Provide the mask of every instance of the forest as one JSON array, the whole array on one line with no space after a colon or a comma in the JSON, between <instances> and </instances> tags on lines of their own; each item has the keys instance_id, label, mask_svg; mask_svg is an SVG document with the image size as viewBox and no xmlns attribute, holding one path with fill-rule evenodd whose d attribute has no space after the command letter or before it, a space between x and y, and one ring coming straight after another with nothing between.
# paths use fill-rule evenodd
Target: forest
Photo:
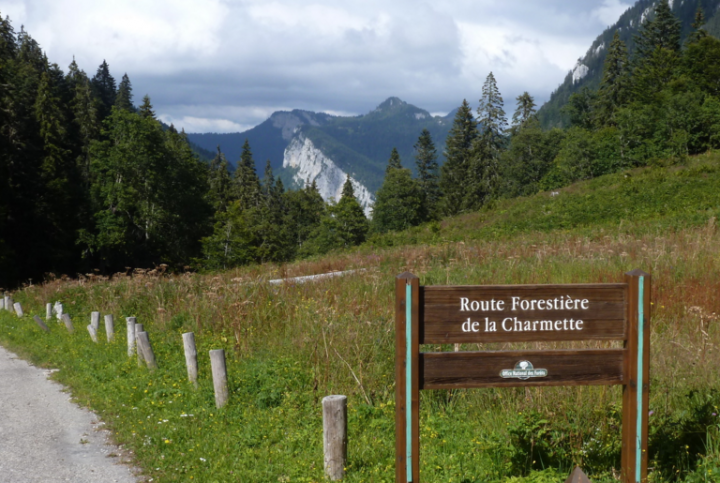
<instances>
[{"instance_id":1,"label":"forest","mask_svg":"<svg viewBox=\"0 0 720 483\"><path fill-rule=\"evenodd\" d=\"M258 262L283 262L379 240L386 233L472 211L491 208L497 199L529 195L613 172L671 162L682 164L688 157L720 146L720 41L703 31L704 13L699 7L691 34L682 42L681 26L666 1L660 1L641 27L632 56L618 34L610 45L600 86L573 94L564 109L571 126L544 130L537 118L534 98L528 93L518 96L516 110L509 121L493 73L486 79L475 115L467 100L458 109L443 153L438 153L429 132L422 130L415 145L415 177L394 148L389 155L384 181L378 191L372 219L366 218L347 181L340 200L325 202L312 182L298 191L286 190L268 164L261 176L256 170L251 147L246 141L234 171L220 149L210 163L198 157L182 132L157 120L149 95L136 107L127 73L118 84L104 61L91 78L73 61L65 71L49 60L37 42L22 28L16 33L9 18L0 19L0 287L9 288L31 281L92 273L108 274L158 266L171 271L223 269Z\"/></svg>"}]
</instances>

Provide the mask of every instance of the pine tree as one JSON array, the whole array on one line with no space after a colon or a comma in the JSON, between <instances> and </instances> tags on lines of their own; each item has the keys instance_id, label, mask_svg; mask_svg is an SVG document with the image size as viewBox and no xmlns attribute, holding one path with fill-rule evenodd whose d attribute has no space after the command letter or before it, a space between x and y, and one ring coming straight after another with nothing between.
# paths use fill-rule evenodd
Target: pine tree
<instances>
[{"instance_id":1,"label":"pine tree","mask_svg":"<svg viewBox=\"0 0 720 483\"><path fill-rule=\"evenodd\" d=\"M465 209L470 210L478 209L495 195L496 188L499 182L500 168L500 159L506 143L506 139L504 133L507 126L507 121L503 107L504 104L494 77L491 71L483 86L483 96L480 100L478 111L479 135L473 144L473 156L468 175L469 183L463 202Z\"/></svg>"},{"instance_id":2,"label":"pine tree","mask_svg":"<svg viewBox=\"0 0 720 483\"><path fill-rule=\"evenodd\" d=\"M126 72L123 76L119 86L115 100L115 106L120 109L124 109L130 111L134 111L134 107L132 103L132 88L131 83Z\"/></svg>"},{"instance_id":3,"label":"pine tree","mask_svg":"<svg viewBox=\"0 0 720 483\"><path fill-rule=\"evenodd\" d=\"M562 111L570 117L570 126L585 129L592 129L595 123L596 116L595 112L597 93L584 86L580 91L572 94L569 99L567 104L563 107Z\"/></svg>"},{"instance_id":4,"label":"pine tree","mask_svg":"<svg viewBox=\"0 0 720 483\"><path fill-rule=\"evenodd\" d=\"M423 199L423 204L421 212L423 221L439 219L439 206L440 196L439 179L437 157L437 152L430 133L427 129L423 129L417 141L414 145L419 186Z\"/></svg>"},{"instance_id":5,"label":"pine tree","mask_svg":"<svg viewBox=\"0 0 720 483\"><path fill-rule=\"evenodd\" d=\"M324 201L318 190L316 182L313 179L313 183L307 182L304 188L300 190L287 192L285 196L288 207L289 218L293 221L294 235L295 245L297 249L301 249L312 233L319 225L326 210Z\"/></svg>"},{"instance_id":6,"label":"pine tree","mask_svg":"<svg viewBox=\"0 0 720 483\"><path fill-rule=\"evenodd\" d=\"M440 210L445 216L451 216L460 213L463 209L463 200L465 196L468 179L468 170L472 155L471 151L474 142L478 135L477 124L473 116L472 111L467 101L465 99L455 115L453 125L446 139L445 157L446 161L442 166L439 183L442 194Z\"/></svg>"},{"instance_id":7,"label":"pine tree","mask_svg":"<svg viewBox=\"0 0 720 483\"><path fill-rule=\"evenodd\" d=\"M393 147L386 170L386 176L392 169L402 169L401 159L397 149Z\"/></svg>"},{"instance_id":8,"label":"pine tree","mask_svg":"<svg viewBox=\"0 0 720 483\"><path fill-rule=\"evenodd\" d=\"M209 177L208 181L209 187L209 192L208 197L216 213L222 213L226 212L232 199L231 194L232 182L228 168L228 163L226 158L218 146L216 155L209 165Z\"/></svg>"},{"instance_id":9,"label":"pine tree","mask_svg":"<svg viewBox=\"0 0 720 483\"><path fill-rule=\"evenodd\" d=\"M348 176L343 186L341 199L331 210L338 224L338 234L345 247L358 245L364 241L369 228L369 223L360 204L355 196L351 178Z\"/></svg>"},{"instance_id":10,"label":"pine tree","mask_svg":"<svg viewBox=\"0 0 720 483\"><path fill-rule=\"evenodd\" d=\"M233 182L234 186L234 198L238 199L241 209L247 209L259 205L261 190L260 181L257 175L255 164L249 142L246 138L243 145L240 159L235 171Z\"/></svg>"},{"instance_id":11,"label":"pine tree","mask_svg":"<svg viewBox=\"0 0 720 483\"><path fill-rule=\"evenodd\" d=\"M536 114L536 105L532 96L527 92L525 92L516 98L517 104L516 110L512 119L513 126L518 127L523 125Z\"/></svg>"},{"instance_id":12,"label":"pine tree","mask_svg":"<svg viewBox=\"0 0 720 483\"><path fill-rule=\"evenodd\" d=\"M377 233L383 233L389 231L400 231L419 224L423 221L423 196L417 181L413 179L409 169L392 169L386 175L382 185L378 191L373 211L372 230Z\"/></svg>"},{"instance_id":13,"label":"pine tree","mask_svg":"<svg viewBox=\"0 0 720 483\"><path fill-rule=\"evenodd\" d=\"M639 34L635 38L638 59L642 60L650 58L654 51L658 49L666 49L675 52L680 52L681 26L681 22L673 13L671 8L668 3L668 0L660 0L655 7L654 14L646 19L642 25Z\"/></svg>"},{"instance_id":14,"label":"pine tree","mask_svg":"<svg viewBox=\"0 0 720 483\"><path fill-rule=\"evenodd\" d=\"M146 118L150 118L155 119L155 113L153 109L149 95L145 95L143 98L143 102L138 111L141 117Z\"/></svg>"},{"instance_id":15,"label":"pine tree","mask_svg":"<svg viewBox=\"0 0 720 483\"><path fill-rule=\"evenodd\" d=\"M103 120L110 114L112 106L115 104L116 94L116 84L115 80L109 71L109 67L106 61L104 59L102 63L98 68L96 74L91 80L94 92L100 102L99 109L100 119Z\"/></svg>"},{"instance_id":16,"label":"pine tree","mask_svg":"<svg viewBox=\"0 0 720 483\"><path fill-rule=\"evenodd\" d=\"M708 36L707 31L702 28L706 22L705 14L700 1L699 0L693 23L691 25L692 30L688 37L687 42L689 44L696 43Z\"/></svg>"},{"instance_id":17,"label":"pine tree","mask_svg":"<svg viewBox=\"0 0 720 483\"><path fill-rule=\"evenodd\" d=\"M597 120L603 125L616 125L615 114L616 110L625 105L628 99L629 94L630 80L627 50L625 44L620 38L616 30L612 43L610 45L604 66L604 75L600 85L596 104L597 114L596 112Z\"/></svg>"}]
</instances>

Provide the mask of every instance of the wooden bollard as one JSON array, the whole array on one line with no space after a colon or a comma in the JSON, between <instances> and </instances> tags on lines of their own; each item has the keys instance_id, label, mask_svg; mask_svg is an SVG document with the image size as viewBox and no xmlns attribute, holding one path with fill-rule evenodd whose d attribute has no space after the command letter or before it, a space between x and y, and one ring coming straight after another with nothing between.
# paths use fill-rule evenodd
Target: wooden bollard
<instances>
[{"instance_id":1,"label":"wooden bollard","mask_svg":"<svg viewBox=\"0 0 720 483\"><path fill-rule=\"evenodd\" d=\"M153 350L150 342L148 333L144 331L138 332L138 352L143 352L143 358L146 362L148 367L151 371L157 369L157 365Z\"/></svg>"},{"instance_id":2,"label":"wooden bollard","mask_svg":"<svg viewBox=\"0 0 720 483\"><path fill-rule=\"evenodd\" d=\"M0 309L4 309L5 307L5 301L4 297L0 299Z\"/></svg>"},{"instance_id":3,"label":"wooden bollard","mask_svg":"<svg viewBox=\"0 0 720 483\"><path fill-rule=\"evenodd\" d=\"M210 357L215 396L216 406L217 408L221 408L227 403L229 395L228 388L226 364L224 351L223 349L209 351Z\"/></svg>"},{"instance_id":4,"label":"wooden bollard","mask_svg":"<svg viewBox=\"0 0 720 483\"><path fill-rule=\"evenodd\" d=\"M47 303L46 306L46 320L50 320L52 317L53 308L51 303Z\"/></svg>"},{"instance_id":5,"label":"wooden bollard","mask_svg":"<svg viewBox=\"0 0 720 483\"><path fill-rule=\"evenodd\" d=\"M135 350L135 331L136 317L126 317L127 327L127 349L128 357L133 357Z\"/></svg>"},{"instance_id":6,"label":"wooden bollard","mask_svg":"<svg viewBox=\"0 0 720 483\"><path fill-rule=\"evenodd\" d=\"M135 323L135 331L137 351L137 362L138 366L142 366L144 359L144 352L140 349L139 340L139 333L144 332L144 328L143 324L139 324Z\"/></svg>"},{"instance_id":7,"label":"wooden bollard","mask_svg":"<svg viewBox=\"0 0 720 483\"><path fill-rule=\"evenodd\" d=\"M91 324L90 323L87 327L87 329L93 342L97 343L98 342L97 335L97 331L93 325Z\"/></svg>"},{"instance_id":8,"label":"wooden bollard","mask_svg":"<svg viewBox=\"0 0 720 483\"><path fill-rule=\"evenodd\" d=\"M100 312L94 311L92 312L91 313L91 324L95 330L96 334L99 329L100 317Z\"/></svg>"},{"instance_id":9,"label":"wooden bollard","mask_svg":"<svg viewBox=\"0 0 720 483\"><path fill-rule=\"evenodd\" d=\"M3 308L8 311L10 310L10 297L6 295L3 298Z\"/></svg>"},{"instance_id":10,"label":"wooden bollard","mask_svg":"<svg viewBox=\"0 0 720 483\"><path fill-rule=\"evenodd\" d=\"M33 317L34 321L37 323L40 328L46 332L49 332L49 329L45 323L41 320L39 316L38 317L37 315Z\"/></svg>"},{"instance_id":11,"label":"wooden bollard","mask_svg":"<svg viewBox=\"0 0 720 483\"><path fill-rule=\"evenodd\" d=\"M347 397L342 395L332 395L322 399L323 418L324 467L326 475L329 479L334 481L341 480L344 476L347 459Z\"/></svg>"},{"instance_id":12,"label":"wooden bollard","mask_svg":"<svg viewBox=\"0 0 720 483\"><path fill-rule=\"evenodd\" d=\"M182 334L188 377L189 380L197 389L198 385L197 381L198 371L197 354L194 333L189 332Z\"/></svg>"},{"instance_id":13,"label":"wooden bollard","mask_svg":"<svg viewBox=\"0 0 720 483\"><path fill-rule=\"evenodd\" d=\"M18 301L17 303L14 303L14 308L15 312L18 317L23 317L24 315L24 313L21 305Z\"/></svg>"},{"instance_id":14,"label":"wooden bollard","mask_svg":"<svg viewBox=\"0 0 720 483\"><path fill-rule=\"evenodd\" d=\"M107 340L108 342L112 342L114 339L114 318L112 314L104 315L105 328Z\"/></svg>"},{"instance_id":15,"label":"wooden bollard","mask_svg":"<svg viewBox=\"0 0 720 483\"><path fill-rule=\"evenodd\" d=\"M62 319L68 331L68 332L73 333L74 329L73 324L69 315L67 314L62 314Z\"/></svg>"},{"instance_id":16,"label":"wooden bollard","mask_svg":"<svg viewBox=\"0 0 720 483\"><path fill-rule=\"evenodd\" d=\"M12 313L14 313L14 302L12 298L11 297L7 297L9 298L6 298L6 309L10 311Z\"/></svg>"}]
</instances>

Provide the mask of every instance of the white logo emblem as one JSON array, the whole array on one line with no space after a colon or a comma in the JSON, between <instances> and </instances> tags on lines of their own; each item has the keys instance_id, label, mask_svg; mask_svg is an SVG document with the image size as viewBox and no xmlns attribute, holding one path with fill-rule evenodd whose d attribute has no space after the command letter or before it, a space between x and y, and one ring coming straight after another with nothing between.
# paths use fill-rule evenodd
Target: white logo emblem
<instances>
[{"instance_id":1,"label":"white logo emblem","mask_svg":"<svg viewBox=\"0 0 720 483\"><path fill-rule=\"evenodd\" d=\"M526 380L535 377L545 377L548 373L547 369L535 369L531 362L525 360L517 362L514 369L504 369L500 372L500 376L504 378L516 378L522 380Z\"/></svg>"}]
</instances>

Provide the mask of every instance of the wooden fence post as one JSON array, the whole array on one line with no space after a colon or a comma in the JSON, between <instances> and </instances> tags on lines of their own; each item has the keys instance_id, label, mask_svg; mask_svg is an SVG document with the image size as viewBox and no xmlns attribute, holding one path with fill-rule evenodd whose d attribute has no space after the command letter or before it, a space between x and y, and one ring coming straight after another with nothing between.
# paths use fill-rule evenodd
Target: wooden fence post
<instances>
[{"instance_id":1,"label":"wooden fence post","mask_svg":"<svg viewBox=\"0 0 720 483\"><path fill-rule=\"evenodd\" d=\"M47 303L46 306L46 320L50 320L52 317L52 305L51 303Z\"/></svg>"},{"instance_id":2,"label":"wooden fence post","mask_svg":"<svg viewBox=\"0 0 720 483\"><path fill-rule=\"evenodd\" d=\"M143 324L139 324L135 323L135 331L137 350L137 362L138 366L142 366L144 358L144 353L141 349L139 344L139 334L144 332L144 328Z\"/></svg>"},{"instance_id":3,"label":"wooden fence post","mask_svg":"<svg viewBox=\"0 0 720 483\"><path fill-rule=\"evenodd\" d=\"M3 300L3 308L8 311L10 311L10 298L8 295L4 295Z\"/></svg>"},{"instance_id":4,"label":"wooden fence post","mask_svg":"<svg viewBox=\"0 0 720 483\"><path fill-rule=\"evenodd\" d=\"M143 352L143 357L147 364L147 367L152 371L158 368L152 347L150 343L149 337L147 332L142 331L138 333L137 342L138 340L138 352Z\"/></svg>"},{"instance_id":5,"label":"wooden fence post","mask_svg":"<svg viewBox=\"0 0 720 483\"><path fill-rule=\"evenodd\" d=\"M104 316L106 334L108 343L114 341L114 318L112 314L109 314Z\"/></svg>"},{"instance_id":6,"label":"wooden fence post","mask_svg":"<svg viewBox=\"0 0 720 483\"><path fill-rule=\"evenodd\" d=\"M197 354L194 333L189 332L182 334L188 377L189 380L197 389L198 385L197 381L198 371Z\"/></svg>"},{"instance_id":7,"label":"wooden fence post","mask_svg":"<svg viewBox=\"0 0 720 483\"><path fill-rule=\"evenodd\" d=\"M14 303L14 308L15 312L18 317L23 317L24 315L24 313L21 305L18 301L17 303Z\"/></svg>"},{"instance_id":8,"label":"wooden fence post","mask_svg":"<svg viewBox=\"0 0 720 483\"><path fill-rule=\"evenodd\" d=\"M335 481L343 479L347 460L347 397L342 395L325 396L322 401L323 417L324 466L327 477L331 480Z\"/></svg>"},{"instance_id":9,"label":"wooden fence post","mask_svg":"<svg viewBox=\"0 0 720 483\"><path fill-rule=\"evenodd\" d=\"M62 314L62 319L68 331L68 332L73 333L74 329L73 324L69 315L67 314Z\"/></svg>"},{"instance_id":10,"label":"wooden fence post","mask_svg":"<svg viewBox=\"0 0 720 483\"><path fill-rule=\"evenodd\" d=\"M220 349L221 350L213 350L209 351L210 357L215 396L216 406L217 408L221 408L228 402L228 388L225 355L224 350Z\"/></svg>"},{"instance_id":11,"label":"wooden fence post","mask_svg":"<svg viewBox=\"0 0 720 483\"><path fill-rule=\"evenodd\" d=\"M136 317L126 317L127 327L127 349L128 357L133 357L135 350L135 325Z\"/></svg>"},{"instance_id":12,"label":"wooden fence post","mask_svg":"<svg viewBox=\"0 0 720 483\"><path fill-rule=\"evenodd\" d=\"M33 317L34 321L37 323L40 328L46 332L49 332L49 329L45 323L41 320L39 316L38 317L37 315Z\"/></svg>"},{"instance_id":13,"label":"wooden fence post","mask_svg":"<svg viewBox=\"0 0 720 483\"><path fill-rule=\"evenodd\" d=\"M10 297L6 298L6 309L12 313L14 313L14 302L12 298L13 297Z\"/></svg>"},{"instance_id":14,"label":"wooden fence post","mask_svg":"<svg viewBox=\"0 0 720 483\"><path fill-rule=\"evenodd\" d=\"M96 334L99 328L100 318L100 312L94 311L92 312L91 313L91 324L95 330Z\"/></svg>"},{"instance_id":15,"label":"wooden fence post","mask_svg":"<svg viewBox=\"0 0 720 483\"><path fill-rule=\"evenodd\" d=\"M4 309L5 307L5 302L4 297L2 298L0 298L0 309Z\"/></svg>"}]
</instances>

